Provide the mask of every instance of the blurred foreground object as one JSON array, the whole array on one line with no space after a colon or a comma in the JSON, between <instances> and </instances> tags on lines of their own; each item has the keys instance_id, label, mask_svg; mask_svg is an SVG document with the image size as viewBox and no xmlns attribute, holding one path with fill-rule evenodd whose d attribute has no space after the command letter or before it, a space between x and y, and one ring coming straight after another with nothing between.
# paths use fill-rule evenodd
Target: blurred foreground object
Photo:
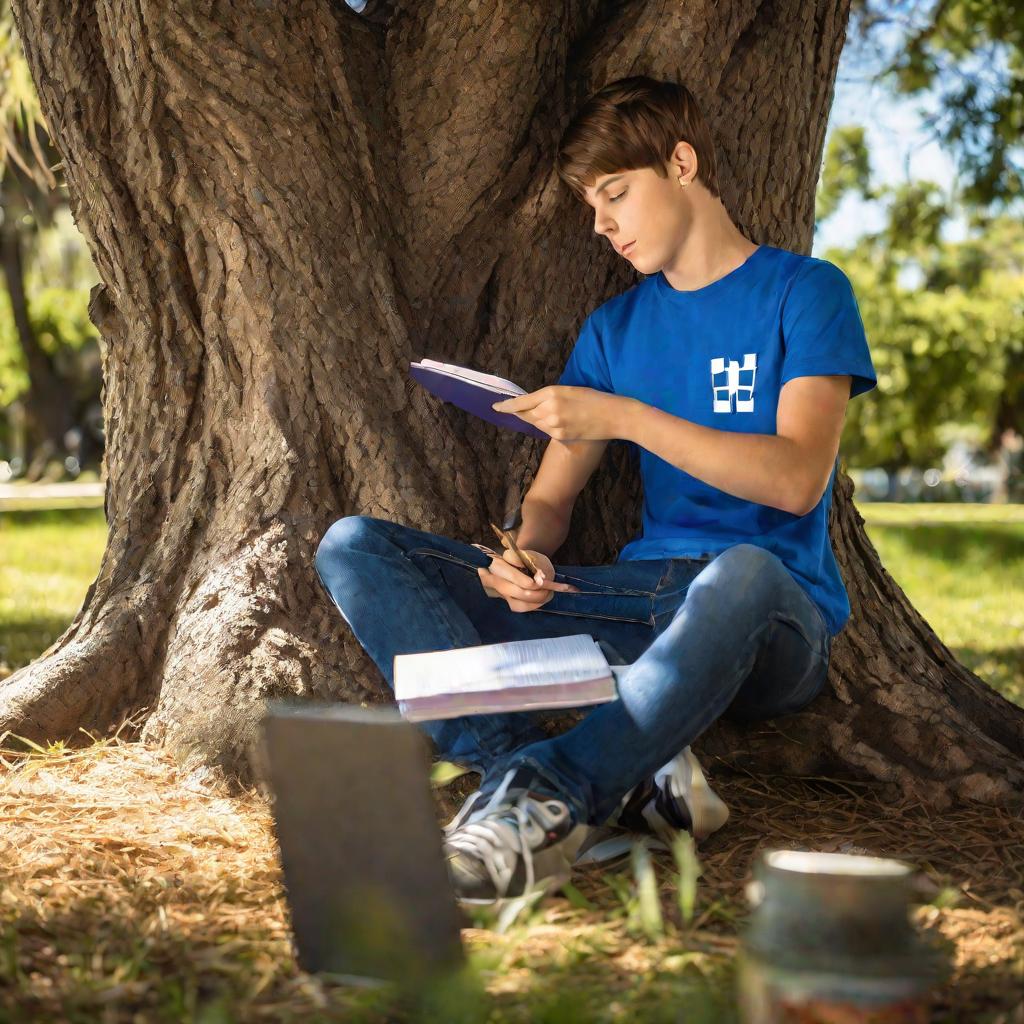
<instances>
[{"instance_id":1,"label":"blurred foreground object","mask_svg":"<svg viewBox=\"0 0 1024 1024\"><path fill-rule=\"evenodd\" d=\"M897 860L842 854L782 850L766 852L757 863L747 893L754 910L743 944L737 977L742 1021L749 1024L926 1024L927 992L938 976L939 959L935 952L923 943L910 922L908 912L913 890L912 867Z\"/></svg>"},{"instance_id":2,"label":"blurred foreground object","mask_svg":"<svg viewBox=\"0 0 1024 1024\"><path fill-rule=\"evenodd\" d=\"M270 701L264 721L264 778L274 795L274 819L299 967L308 972L335 974L351 982L397 981L415 986L463 965L459 915L449 884L429 782L430 764L425 738L393 711L338 705L315 707L305 703Z\"/></svg>"}]
</instances>

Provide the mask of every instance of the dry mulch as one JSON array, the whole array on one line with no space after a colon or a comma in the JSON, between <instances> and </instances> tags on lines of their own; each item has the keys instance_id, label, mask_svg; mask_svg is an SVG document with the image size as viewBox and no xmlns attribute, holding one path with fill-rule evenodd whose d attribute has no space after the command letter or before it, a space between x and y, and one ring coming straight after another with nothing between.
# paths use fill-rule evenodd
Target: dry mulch
<instances>
[{"instance_id":1,"label":"dry mulch","mask_svg":"<svg viewBox=\"0 0 1024 1024\"><path fill-rule=\"evenodd\" d=\"M166 751L115 737L84 748L27 752L13 737L2 737L0 784L0 1021L456 1020L452 1010L417 1006L304 974L295 966L268 802L258 791L237 791L213 769L183 769ZM575 884L592 909L554 897L506 935L475 927L463 931L482 988L462 994L462 1020L680 1020L674 1001L698 983L729 997L731 966L745 912L743 889L753 860L763 848L784 847L894 856L918 866L933 900L914 911L919 926L949 943L953 974L933 997L933 1020L1024 1024L1024 820L993 808L968 808L941 815L919 806L892 806L865 789L827 781L715 777L714 784L733 812L727 826L699 847L702 872L694 920L684 928L678 913L671 859L655 855L667 933L655 941L636 934L602 868L580 870ZM438 792L439 817L449 816L476 777L467 776ZM733 1020L733 1010L721 1009L705 1019Z\"/></svg>"}]
</instances>

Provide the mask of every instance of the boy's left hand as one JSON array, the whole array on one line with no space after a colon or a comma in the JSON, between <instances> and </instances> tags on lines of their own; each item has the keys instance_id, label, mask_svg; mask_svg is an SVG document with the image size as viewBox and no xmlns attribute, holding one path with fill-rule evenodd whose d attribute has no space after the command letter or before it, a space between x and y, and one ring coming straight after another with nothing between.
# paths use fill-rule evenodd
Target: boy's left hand
<instances>
[{"instance_id":1,"label":"boy's left hand","mask_svg":"<svg viewBox=\"0 0 1024 1024\"><path fill-rule=\"evenodd\" d=\"M562 385L545 386L534 392L500 401L491 405L495 411L512 413L549 434L551 438L562 441L583 440L607 440L623 438L627 421L625 405L631 399L588 388Z\"/></svg>"}]
</instances>

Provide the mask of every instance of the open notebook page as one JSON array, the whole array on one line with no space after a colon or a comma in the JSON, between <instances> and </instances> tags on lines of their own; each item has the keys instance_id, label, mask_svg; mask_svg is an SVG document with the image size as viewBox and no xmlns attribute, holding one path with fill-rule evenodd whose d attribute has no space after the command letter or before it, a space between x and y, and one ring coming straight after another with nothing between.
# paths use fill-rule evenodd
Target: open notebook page
<instances>
[{"instance_id":1,"label":"open notebook page","mask_svg":"<svg viewBox=\"0 0 1024 1024\"><path fill-rule=\"evenodd\" d=\"M394 659L395 699L407 700L452 693L467 693L511 688L578 683L611 677L612 673L602 650L590 634L517 641L432 652L396 655Z\"/></svg>"}]
</instances>

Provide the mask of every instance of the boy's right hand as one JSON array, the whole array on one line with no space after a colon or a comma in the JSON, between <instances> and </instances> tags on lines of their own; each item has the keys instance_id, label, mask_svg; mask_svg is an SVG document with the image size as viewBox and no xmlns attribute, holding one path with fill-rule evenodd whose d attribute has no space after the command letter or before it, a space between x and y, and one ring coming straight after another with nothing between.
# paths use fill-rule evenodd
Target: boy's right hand
<instances>
[{"instance_id":1,"label":"boy's right hand","mask_svg":"<svg viewBox=\"0 0 1024 1024\"><path fill-rule=\"evenodd\" d=\"M510 548L501 555L481 545L474 545L492 555L491 565L487 569L479 568L478 573L487 596L504 598L513 612L525 612L537 610L551 599L554 591L579 592L579 589L569 584L555 581L554 567L547 555L530 549L524 549L538 567L540 580L530 576L529 571Z\"/></svg>"}]
</instances>

